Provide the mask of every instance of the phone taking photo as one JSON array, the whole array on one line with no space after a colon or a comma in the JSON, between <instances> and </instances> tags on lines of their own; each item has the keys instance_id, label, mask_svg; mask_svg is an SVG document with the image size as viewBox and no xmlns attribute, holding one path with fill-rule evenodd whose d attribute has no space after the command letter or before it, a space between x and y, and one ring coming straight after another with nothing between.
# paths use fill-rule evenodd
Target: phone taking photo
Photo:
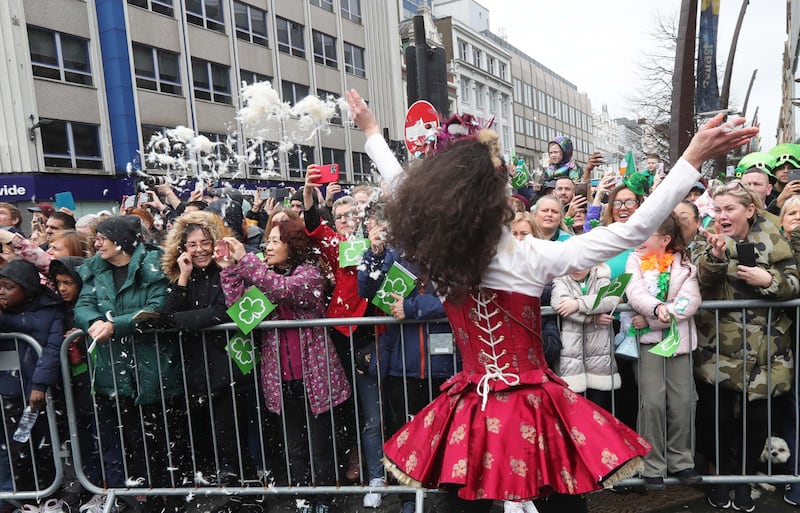
<instances>
[{"instance_id":1,"label":"phone taking photo","mask_svg":"<svg viewBox=\"0 0 800 513\"><path fill-rule=\"evenodd\" d=\"M339 164L330 164L328 165L324 165L318 166L318 169L321 173L321 178L316 182L318 183L325 184L339 181Z\"/></svg>"},{"instance_id":2,"label":"phone taking photo","mask_svg":"<svg viewBox=\"0 0 800 513\"><path fill-rule=\"evenodd\" d=\"M126 196L124 199L123 203L123 207L126 208L134 208L136 203L136 197L134 196Z\"/></svg>"},{"instance_id":3,"label":"phone taking photo","mask_svg":"<svg viewBox=\"0 0 800 513\"><path fill-rule=\"evenodd\" d=\"M789 171L788 178L788 182L796 181L800 181L800 169L793 169Z\"/></svg>"},{"instance_id":4,"label":"phone taking photo","mask_svg":"<svg viewBox=\"0 0 800 513\"><path fill-rule=\"evenodd\" d=\"M139 193L137 202L139 206L141 206L145 203L149 202L150 200L150 195L146 192L141 192L143 193Z\"/></svg>"},{"instance_id":5,"label":"phone taking photo","mask_svg":"<svg viewBox=\"0 0 800 513\"><path fill-rule=\"evenodd\" d=\"M736 245L737 255L737 259L740 265L751 267L756 267L756 259L755 244L752 242L737 242Z\"/></svg>"},{"instance_id":6,"label":"phone taking photo","mask_svg":"<svg viewBox=\"0 0 800 513\"><path fill-rule=\"evenodd\" d=\"M216 243L216 254L223 258L226 258L230 256L230 250L228 245L226 241L222 240L218 240Z\"/></svg>"}]
</instances>

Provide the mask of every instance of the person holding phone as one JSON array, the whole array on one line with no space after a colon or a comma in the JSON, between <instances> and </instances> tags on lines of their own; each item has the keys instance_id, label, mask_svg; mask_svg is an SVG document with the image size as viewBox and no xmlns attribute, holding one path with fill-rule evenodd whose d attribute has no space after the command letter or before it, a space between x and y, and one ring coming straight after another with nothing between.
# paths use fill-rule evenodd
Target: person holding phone
<instances>
[{"instance_id":1,"label":"person holding phone","mask_svg":"<svg viewBox=\"0 0 800 513\"><path fill-rule=\"evenodd\" d=\"M748 308L746 322L746 334L742 332L743 320L741 310L701 310L696 317L699 337L694 363L699 396L698 409L698 448L720 474L755 473L768 428L768 399L789 392L793 381L792 331L791 320L782 309ZM800 293L800 281L792 249L775 224L765 217L760 197L739 179L712 188L710 192L715 212L714 233L705 232L706 239L696 251L700 290L704 300L764 299L778 301L793 299ZM740 511L751 511L754 507L750 484L733 485L733 507ZM730 485L712 485L706 492L712 506L723 508L730 505ZM737 417L737 411L746 406L746 421ZM718 432L717 425L726 427Z\"/></svg>"}]
</instances>

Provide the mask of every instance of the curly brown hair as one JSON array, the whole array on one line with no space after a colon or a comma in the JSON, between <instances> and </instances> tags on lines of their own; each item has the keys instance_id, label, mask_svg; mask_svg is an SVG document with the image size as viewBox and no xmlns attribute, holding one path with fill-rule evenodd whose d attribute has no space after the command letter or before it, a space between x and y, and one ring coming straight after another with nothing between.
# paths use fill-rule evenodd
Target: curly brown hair
<instances>
[{"instance_id":1,"label":"curly brown hair","mask_svg":"<svg viewBox=\"0 0 800 513\"><path fill-rule=\"evenodd\" d=\"M289 219L279 221L273 225L273 229L278 228L280 240L288 245L288 259L287 263L292 269L304 263L312 263L317 264L317 255L315 242L307 235L303 221ZM267 232L266 237L270 236Z\"/></svg>"},{"instance_id":2,"label":"curly brown hair","mask_svg":"<svg viewBox=\"0 0 800 513\"><path fill-rule=\"evenodd\" d=\"M223 220L218 216L210 212L200 211L186 212L175 220L172 227L168 233L164 243L164 254L162 258L162 270L171 282L176 282L180 275L180 271L177 260L184 250L184 245L189 234L196 229L201 229L214 243L224 237L234 237L233 232L225 226Z\"/></svg>"},{"instance_id":3,"label":"curly brown hair","mask_svg":"<svg viewBox=\"0 0 800 513\"><path fill-rule=\"evenodd\" d=\"M494 132L494 143L478 140L463 140L451 145L440 153L422 160L408 169L395 194L385 208L385 214L391 228L390 242L403 250L405 258L418 264L422 277L436 282L438 294L454 298L480 284L482 276L496 253L496 248L504 229L513 218L513 212L508 202L509 193L507 187L508 173L503 165L497 166L496 136Z\"/></svg>"}]
</instances>

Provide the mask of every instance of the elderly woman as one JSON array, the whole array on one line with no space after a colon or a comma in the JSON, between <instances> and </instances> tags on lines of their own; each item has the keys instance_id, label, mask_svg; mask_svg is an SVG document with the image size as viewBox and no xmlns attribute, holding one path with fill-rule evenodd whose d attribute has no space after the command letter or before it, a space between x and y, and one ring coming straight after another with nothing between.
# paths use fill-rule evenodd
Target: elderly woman
<instances>
[{"instance_id":1,"label":"elderly woman","mask_svg":"<svg viewBox=\"0 0 800 513\"><path fill-rule=\"evenodd\" d=\"M768 398L787 393L792 384L791 320L782 309L739 308L714 312L705 311L698 315L699 347L695 359L695 375L698 382L699 446L709 460L714 461L720 474L755 474L758 459L768 432ZM721 300L758 299L780 301L795 298L800 290L800 281L791 247L775 225L765 218L760 198L738 179L727 184L716 186L709 192L714 203L715 219L714 232L699 251L698 276L703 300ZM755 508L748 484L735 484L733 506L738 511L751 511ZM709 503L717 507L727 507L730 503L728 485L715 485L708 490ZM748 243L755 247L754 263L743 264L744 246ZM725 449L716 455L716 447Z\"/></svg>"},{"instance_id":2,"label":"elderly woman","mask_svg":"<svg viewBox=\"0 0 800 513\"><path fill-rule=\"evenodd\" d=\"M247 428L250 418L249 414L254 396L253 379L244 376L237 365L232 365L226 350L228 339L222 331L202 332L203 329L230 321L220 282L220 268L213 258L215 244L224 237L233 236L220 217L210 212L193 211L176 218L166 238L162 269L170 282L165 309L167 325L180 329L189 399L191 424L199 470L205 475L205 479L222 484L232 484L243 478L242 473L254 468L247 454ZM198 447L198 443L212 445Z\"/></svg>"},{"instance_id":3,"label":"elderly woman","mask_svg":"<svg viewBox=\"0 0 800 513\"><path fill-rule=\"evenodd\" d=\"M330 409L348 399L351 392L344 370L324 327L264 329L261 351L262 386L267 408L273 413L280 416L289 435L286 448L289 465L290 485L324 484L331 485L335 482ZM318 319L324 317L323 278L316 264L315 247L300 221L286 220L274 224L266 239L265 262L246 252L241 242L231 237L223 238L231 250L228 259L215 252L215 261L222 267L221 284L228 305L236 303L250 286L257 286L277 308L266 319L285 320Z\"/></svg>"}]
</instances>

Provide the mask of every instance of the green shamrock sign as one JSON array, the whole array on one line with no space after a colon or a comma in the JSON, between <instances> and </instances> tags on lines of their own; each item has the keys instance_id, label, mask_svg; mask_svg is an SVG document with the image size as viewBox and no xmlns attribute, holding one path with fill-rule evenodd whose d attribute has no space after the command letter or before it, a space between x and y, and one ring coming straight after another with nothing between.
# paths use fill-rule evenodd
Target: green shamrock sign
<instances>
[{"instance_id":1,"label":"green shamrock sign","mask_svg":"<svg viewBox=\"0 0 800 513\"><path fill-rule=\"evenodd\" d=\"M249 334L258 324L277 307L256 287L252 286L243 294L241 298L226 311L230 317L237 325L245 335Z\"/></svg>"}]
</instances>

